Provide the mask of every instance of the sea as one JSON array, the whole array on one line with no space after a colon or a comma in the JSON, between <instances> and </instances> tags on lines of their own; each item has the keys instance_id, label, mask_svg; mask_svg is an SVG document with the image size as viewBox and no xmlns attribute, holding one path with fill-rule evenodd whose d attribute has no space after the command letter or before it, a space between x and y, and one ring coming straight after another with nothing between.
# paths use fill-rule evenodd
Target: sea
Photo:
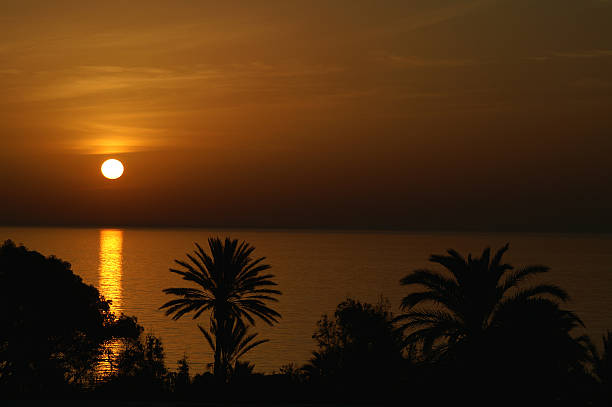
<instances>
[{"instance_id":1,"label":"sea","mask_svg":"<svg viewBox=\"0 0 612 407\"><path fill-rule=\"evenodd\" d=\"M270 373L289 363L299 366L307 362L316 348L312 335L322 314L332 315L338 304L348 298L373 303L385 300L394 314L400 313L400 301L408 293L399 280L416 268L440 268L427 260L431 254L444 254L449 248L478 257L486 247L497 249L509 242L510 248L503 259L517 268L528 265L541 264L550 267L551 271L532 283L549 282L559 285L570 293L571 299L565 306L579 314L586 326L585 331L600 348L601 337L612 325L612 235L564 234L480 233L290 230L240 230L123 228L56 228L0 227L0 240L10 239L45 255L54 255L71 263L73 271L87 283L96 286L104 297L111 300L114 313L135 316L147 332L162 339L168 368L175 369L177 360L187 357L192 373L204 373L213 359L213 353L196 325L209 326L209 316L205 314L196 320L188 316L176 321L165 315L160 306L172 298L161 291L166 287L189 287L189 283L169 271L177 259L187 259L186 254L194 251L196 242L207 249L207 238L216 237L244 240L256 247L253 256L265 258L283 295L274 307L282 314L281 322L271 327L260 321L254 328L260 338L270 340L251 351L244 358L255 364L255 371Z\"/></svg>"}]
</instances>

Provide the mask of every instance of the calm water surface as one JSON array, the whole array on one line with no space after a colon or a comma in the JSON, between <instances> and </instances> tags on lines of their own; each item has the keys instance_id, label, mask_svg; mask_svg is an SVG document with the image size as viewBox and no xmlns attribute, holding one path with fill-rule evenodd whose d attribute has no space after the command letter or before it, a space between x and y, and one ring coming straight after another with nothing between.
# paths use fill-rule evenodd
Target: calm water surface
<instances>
[{"instance_id":1,"label":"calm water surface","mask_svg":"<svg viewBox=\"0 0 612 407\"><path fill-rule=\"evenodd\" d=\"M255 255L266 256L283 294L277 308L283 317L279 325L271 328L262 323L256 325L261 337L271 339L247 355L258 371L270 372L289 362L300 364L306 362L315 346L311 336L321 315L332 312L338 303L348 296L373 303L381 296L388 298L395 313L405 291L397 281L411 270L429 266L427 259L431 253L442 253L448 248L479 254L487 244L495 249L510 241L511 248L504 259L514 265L543 264L553 269L544 280L559 284L573 296L569 307L578 313L587 325L587 331L599 344L601 336L612 323L612 235L417 233L286 231L253 230L143 229L0 228L0 239L12 239L46 255L53 254L71 263L74 271L88 283L95 285L105 297L113 301L112 309L117 313L135 315L146 330L162 338L169 366L174 367L177 360L187 355L194 371L201 373L212 360L212 354L195 323L208 324L207 316L195 321L188 317L174 322L158 309L169 297L162 293L162 288L185 286L178 276L167 271L176 258L186 258L185 253L194 250L194 241L204 246L209 236L231 237L246 240L256 247Z\"/></svg>"}]
</instances>

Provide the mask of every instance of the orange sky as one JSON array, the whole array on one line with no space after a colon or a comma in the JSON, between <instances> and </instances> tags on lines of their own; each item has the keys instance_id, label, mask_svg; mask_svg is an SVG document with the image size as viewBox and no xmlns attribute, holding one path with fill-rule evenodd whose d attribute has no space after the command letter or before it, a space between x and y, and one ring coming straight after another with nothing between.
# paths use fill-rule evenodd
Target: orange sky
<instances>
[{"instance_id":1,"label":"orange sky","mask_svg":"<svg viewBox=\"0 0 612 407\"><path fill-rule=\"evenodd\" d=\"M612 231L610 175L612 171L612 1L600 0L535 0L269 1L263 2L175 1L85 2L79 1L3 1L0 43L0 169L3 173L0 194L0 224L141 225L484 229ZM114 183L100 177L99 164L111 156L124 160L126 174Z\"/></svg>"}]
</instances>

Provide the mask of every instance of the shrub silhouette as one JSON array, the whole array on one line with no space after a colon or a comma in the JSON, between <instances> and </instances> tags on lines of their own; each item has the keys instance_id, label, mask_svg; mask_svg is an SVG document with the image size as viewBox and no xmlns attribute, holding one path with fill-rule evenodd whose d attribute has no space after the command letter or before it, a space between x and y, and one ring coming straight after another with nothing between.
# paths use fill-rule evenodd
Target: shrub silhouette
<instances>
[{"instance_id":1,"label":"shrub silhouette","mask_svg":"<svg viewBox=\"0 0 612 407\"><path fill-rule=\"evenodd\" d=\"M177 371L174 377L174 391L179 394L184 394L188 392L191 383L190 368L186 354L183 358L177 361Z\"/></svg>"},{"instance_id":2,"label":"shrub silhouette","mask_svg":"<svg viewBox=\"0 0 612 407\"><path fill-rule=\"evenodd\" d=\"M345 391L345 395L351 393L355 396L362 396L369 391L376 392L384 385L392 385L400 375L405 362L401 352L402 344L401 337L394 328L388 304L381 300L378 304L374 305L348 298L337 306L333 320L325 314L317 324L317 329L313 335L318 347L310 361L304 368L307 377L312 384L319 384Z\"/></svg>"},{"instance_id":3,"label":"shrub silhouette","mask_svg":"<svg viewBox=\"0 0 612 407\"><path fill-rule=\"evenodd\" d=\"M167 302L159 308L166 309L166 315L172 315L174 320L192 312L194 320L204 312L210 311L210 328L214 333L214 375L219 382L227 382L231 366L226 365L229 360L226 356L236 352L233 348L237 343L232 340L232 330L238 325L245 327L249 324L254 325L257 317L272 326L280 317L279 313L267 305L266 301L277 302L276 296L282 294L277 290L270 287L278 285L271 279L275 276L271 274L261 274L271 267L262 263L264 257L253 259L251 255L255 248L244 242L227 238L223 241L218 238L210 238L208 242L211 254L209 255L196 243L197 249L193 255L187 254L189 261L175 260L184 270L170 269L170 271L179 275L185 280L196 284L198 288L170 288L162 290L167 294L181 297Z\"/></svg>"},{"instance_id":4,"label":"shrub silhouette","mask_svg":"<svg viewBox=\"0 0 612 407\"><path fill-rule=\"evenodd\" d=\"M140 337L122 341L121 348L116 357L116 368L113 372L97 389L98 394L103 396L124 399L156 399L175 390L178 374L168 371L165 362L165 358L163 346L160 339L151 334L142 334L142 328ZM186 379L181 376L182 381Z\"/></svg>"}]
</instances>

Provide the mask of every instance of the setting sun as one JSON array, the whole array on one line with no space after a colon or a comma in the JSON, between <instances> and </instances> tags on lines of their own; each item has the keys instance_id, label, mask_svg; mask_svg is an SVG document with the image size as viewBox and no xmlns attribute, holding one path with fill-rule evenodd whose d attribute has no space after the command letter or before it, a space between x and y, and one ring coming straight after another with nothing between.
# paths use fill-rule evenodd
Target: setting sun
<instances>
[{"instance_id":1,"label":"setting sun","mask_svg":"<svg viewBox=\"0 0 612 407\"><path fill-rule=\"evenodd\" d=\"M101 171L104 176L109 179L116 179L122 176L124 171L124 167L122 163L118 160L114 159L109 159L104 162L101 167Z\"/></svg>"}]
</instances>

